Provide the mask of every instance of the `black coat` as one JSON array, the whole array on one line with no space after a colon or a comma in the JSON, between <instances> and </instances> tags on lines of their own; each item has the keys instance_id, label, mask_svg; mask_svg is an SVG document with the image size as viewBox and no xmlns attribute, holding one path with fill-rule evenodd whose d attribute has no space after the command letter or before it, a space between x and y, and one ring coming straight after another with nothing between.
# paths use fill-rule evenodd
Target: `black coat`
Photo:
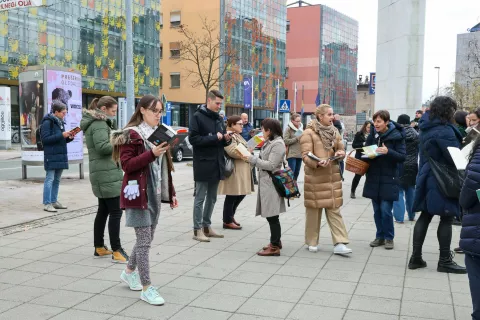
<instances>
[{"instance_id":1,"label":"black coat","mask_svg":"<svg viewBox=\"0 0 480 320\"><path fill-rule=\"evenodd\" d=\"M374 126L371 126L371 132L366 141L366 146L374 145L381 146L384 144L388 149L388 153L377 157L373 159L368 159L370 166L366 174L366 180L363 192L363 196L371 199L375 201L396 201L399 197L399 170L400 164L404 162L406 157L405 136L405 131L402 126L392 121L390 122L388 130L384 133L380 134L375 130Z\"/></svg>"},{"instance_id":2,"label":"black coat","mask_svg":"<svg viewBox=\"0 0 480 320\"><path fill-rule=\"evenodd\" d=\"M418 164L419 142L419 136L416 130L409 126L405 126L406 142L406 158L404 163L400 166L400 170L399 179L400 183L403 188L415 186L416 181L416 177L418 173Z\"/></svg>"},{"instance_id":3,"label":"black coat","mask_svg":"<svg viewBox=\"0 0 480 320\"><path fill-rule=\"evenodd\" d=\"M355 134L354 139L352 143L352 147L353 149L357 149L355 154L355 158L357 159L361 159L362 152L361 148L365 146L366 140L365 133L364 135L363 131L360 131Z\"/></svg>"},{"instance_id":4,"label":"black coat","mask_svg":"<svg viewBox=\"0 0 480 320\"><path fill-rule=\"evenodd\" d=\"M218 114L208 109L203 105L194 113L189 129L189 141L193 148L193 158L194 180L201 182L211 182L223 180L225 167L224 148L228 144L225 139L219 140L216 133L226 134L224 121Z\"/></svg>"},{"instance_id":5,"label":"black coat","mask_svg":"<svg viewBox=\"0 0 480 320\"><path fill-rule=\"evenodd\" d=\"M67 144L73 140L62 136L65 131L64 123L51 114L46 114L42 121L41 128L41 138L44 149L44 170L68 169L68 157Z\"/></svg>"}]
</instances>

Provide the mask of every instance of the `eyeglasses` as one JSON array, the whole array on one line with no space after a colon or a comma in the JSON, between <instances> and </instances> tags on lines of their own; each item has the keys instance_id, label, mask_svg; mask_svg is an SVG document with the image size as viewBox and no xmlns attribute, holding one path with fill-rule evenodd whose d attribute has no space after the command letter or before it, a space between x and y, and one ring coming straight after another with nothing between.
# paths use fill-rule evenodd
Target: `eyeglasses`
<instances>
[{"instance_id":1,"label":"eyeglasses","mask_svg":"<svg viewBox=\"0 0 480 320\"><path fill-rule=\"evenodd\" d=\"M244 126L243 125L245 124L241 123L236 123L236 125Z\"/></svg>"},{"instance_id":2,"label":"eyeglasses","mask_svg":"<svg viewBox=\"0 0 480 320\"><path fill-rule=\"evenodd\" d=\"M161 108L160 110L156 109L157 110L147 109L153 113L153 115L158 116L162 114L163 110Z\"/></svg>"}]
</instances>

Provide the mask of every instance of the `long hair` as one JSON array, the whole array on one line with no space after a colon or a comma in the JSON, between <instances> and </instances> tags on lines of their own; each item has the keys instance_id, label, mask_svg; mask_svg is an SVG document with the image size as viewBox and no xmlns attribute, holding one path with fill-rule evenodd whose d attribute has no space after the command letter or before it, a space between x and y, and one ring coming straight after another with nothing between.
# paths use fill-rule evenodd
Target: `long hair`
<instances>
[{"instance_id":1,"label":"long hair","mask_svg":"<svg viewBox=\"0 0 480 320\"><path fill-rule=\"evenodd\" d=\"M444 124L449 123L453 123L454 118L454 114L457 109L457 104L455 100L449 97L445 96L438 96L431 102L430 107L430 119L437 118Z\"/></svg>"},{"instance_id":2,"label":"long hair","mask_svg":"<svg viewBox=\"0 0 480 320\"><path fill-rule=\"evenodd\" d=\"M118 103L113 97L109 96L103 96L100 98L94 98L90 104L88 109L91 110L99 109L104 106L108 109L112 108L113 106L118 104Z\"/></svg>"},{"instance_id":3,"label":"long hair","mask_svg":"<svg viewBox=\"0 0 480 320\"><path fill-rule=\"evenodd\" d=\"M368 133L370 133L366 131L367 126L370 124L370 121L365 121L363 125L362 126L362 127L360 131L361 132L364 134Z\"/></svg>"},{"instance_id":4,"label":"long hair","mask_svg":"<svg viewBox=\"0 0 480 320\"><path fill-rule=\"evenodd\" d=\"M141 108L147 109L154 110L156 109L156 105L159 101L162 105L162 110L163 108L163 104L160 99L152 95L144 95L140 100L136 108L134 113L129 121L125 127L124 128L137 126L143 122L143 116L141 112Z\"/></svg>"}]
</instances>

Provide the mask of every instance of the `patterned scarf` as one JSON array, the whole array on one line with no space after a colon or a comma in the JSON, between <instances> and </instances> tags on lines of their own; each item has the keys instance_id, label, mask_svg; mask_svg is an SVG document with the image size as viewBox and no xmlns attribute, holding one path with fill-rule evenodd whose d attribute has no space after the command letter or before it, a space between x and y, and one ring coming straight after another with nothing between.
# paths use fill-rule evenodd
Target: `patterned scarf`
<instances>
[{"instance_id":1,"label":"patterned scarf","mask_svg":"<svg viewBox=\"0 0 480 320\"><path fill-rule=\"evenodd\" d=\"M316 119L312 119L312 121L308 124L307 128L310 128L320 136L323 146L326 151L330 151L333 147L337 132L337 131L333 125L326 126L322 124Z\"/></svg>"}]
</instances>

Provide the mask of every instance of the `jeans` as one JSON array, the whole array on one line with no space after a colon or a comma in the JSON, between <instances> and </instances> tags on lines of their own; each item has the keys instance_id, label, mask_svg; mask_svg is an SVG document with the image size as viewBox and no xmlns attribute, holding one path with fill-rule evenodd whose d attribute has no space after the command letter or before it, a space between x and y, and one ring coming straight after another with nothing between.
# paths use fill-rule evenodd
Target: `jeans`
<instances>
[{"instance_id":1,"label":"jeans","mask_svg":"<svg viewBox=\"0 0 480 320\"><path fill-rule=\"evenodd\" d=\"M344 169L344 165L345 165L343 160L341 161L339 161L339 165L340 173L342 181L344 180L344 175L343 177Z\"/></svg>"},{"instance_id":2,"label":"jeans","mask_svg":"<svg viewBox=\"0 0 480 320\"><path fill-rule=\"evenodd\" d=\"M480 257L475 255L465 254L465 262L467 270L468 275L471 294L472 302L473 307L472 320L480 320Z\"/></svg>"},{"instance_id":3,"label":"jeans","mask_svg":"<svg viewBox=\"0 0 480 320\"><path fill-rule=\"evenodd\" d=\"M209 227L211 224L211 218L213 211L217 198L217 193L219 181L213 181L209 182L197 181L196 184L196 193L194 203L193 217L194 227L195 230L199 230L203 227Z\"/></svg>"},{"instance_id":4,"label":"jeans","mask_svg":"<svg viewBox=\"0 0 480 320\"><path fill-rule=\"evenodd\" d=\"M358 186L361 178L363 176L356 174L355 175L352 181L351 192L351 193L355 193Z\"/></svg>"},{"instance_id":5,"label":"jeans","mask_svg":"<svg viewBox=\"0 0 480 320\"><path fill-rule=\"evenodd\" d=\"M394 240L394 230L393 215L392 211L393 207L393 201L386 201L382 200L378 201L372 200L372 203L374 211L374 218L377 230L376 235L376 239Z\"/></svg>"},{"instance_id":6,"label":"jeans","mask_svg":"<svg viewBox=\"0 0 480 320\"><path fill-rule=\"evenodd\" d=\"M405 189L402 187L399 188L399 199L394 202L393 208L393 212L396 222L404 222L405 210L406 210L408 214L409 220L413 220L415 217L415 212L413 212L413 204L415 192L415 188L410 186Z\"/></svg>"},{"instance_id":7,"label":"jeans","mask_svg":"<svg viewBox=\"0 0 480 320\"><path fill-rule=\"evenodd\" d=\"M46 177L44 182L43 203L45 205L49 204L53 204L57 202L59 187L61 176L64 169L55 169L51 170L46 170Z\"/></svg>"},{"instance_id":8,"label":"jeans","mask_svg":"<svg viewBox=\"0 0 480 320\"><path fill-rule=\"evenodd\" d=\"M428 229L430 223L433 217L434 216L425 211L422 211L416 223L414 228L413 239L413 250L412 255L418 257L422 257L422 249L423 245ZM437 237L439 244L440 252L440 256L445 258L450 257L450 248L452 236L452 228L453 216L440 216L440 222L438 226L437 233Z\"/></svg>"},{"instance_id":9,"label":"jeans","mask_svg":"<svg viewBox=\"0 0 480 320\"><path fill-rule=\"evenodd\" d=\"M223 213L223 221L225 224L229 224L233 222L233 219L236 212L237 208L241 202L242 202L245 197L245 195L226 195L224 204Z\"/></svg>"},{"instance_id":10,"label":"jeans","mask_svg":"<svg viewBox=\"0 0 480 320\"><path fill-rule=\"evenodd\" d=\"M271 233L270 243L274 246L275 246L279 247L281 242L281 227L279 219L279 218L278 214L277 216L269 217L266 218L269 224Z\"/></svg>"},{"instance_id":11,"label":"jeans","mask_svg":"<svg viewBox=\"0 0 480 320\"><path fill-rule=\"evenodd\" d=\"M288 160L287 158L288 164L289 168L290 167L294 174L294 179L297 180L299 175L301 166L303 161L302 160L301 158L289 158Z\"/></svg>"},{"instance_id":12,"label":"jeans","mask_svg":"<svg viewBox=\"0 0 480 320\"><path fill-rule=\"evenodd\" d=\"M111 249L114 251L121 249L120 234L120 227L122 214L122 210L120 208L120 197L116 197L112 198L98 198L98 209L96 217L94 223L94 245L96 248L104 246L104 232L108 217L108 227Z\"/></svg>"}]
</instances>

